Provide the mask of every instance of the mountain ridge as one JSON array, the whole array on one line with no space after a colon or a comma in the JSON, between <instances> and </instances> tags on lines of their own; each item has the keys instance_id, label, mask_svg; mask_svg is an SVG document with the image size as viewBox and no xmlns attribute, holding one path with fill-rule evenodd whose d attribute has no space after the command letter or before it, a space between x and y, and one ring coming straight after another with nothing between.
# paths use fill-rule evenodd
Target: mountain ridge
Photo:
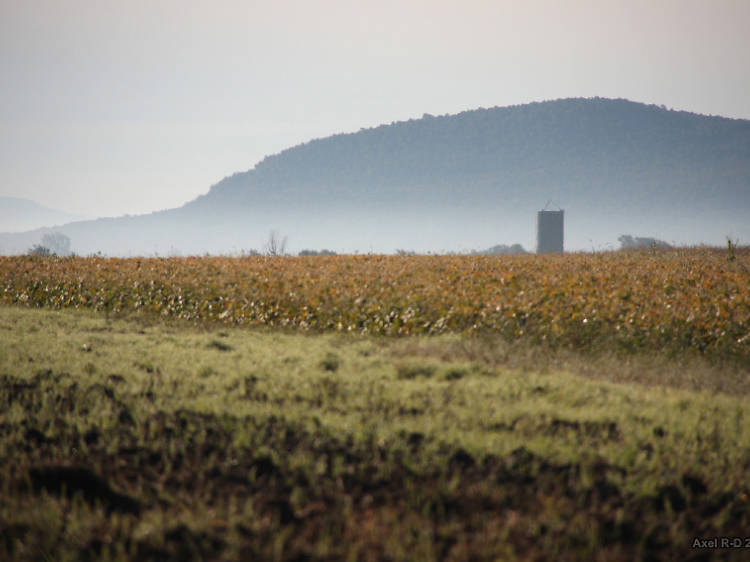
<instances>
[{"instance_id":1,"label":"mountain ridge","mask_svg":"<svg viewBox=\"0 0 750 562\"><path fill-rule=\"evenodd\" d=\"M49 207L27 198L7 196L0 196L0 232L19 232L52 225L60 225L78 220L82 220L84 217Z\"/></svg>"}]
</instances>

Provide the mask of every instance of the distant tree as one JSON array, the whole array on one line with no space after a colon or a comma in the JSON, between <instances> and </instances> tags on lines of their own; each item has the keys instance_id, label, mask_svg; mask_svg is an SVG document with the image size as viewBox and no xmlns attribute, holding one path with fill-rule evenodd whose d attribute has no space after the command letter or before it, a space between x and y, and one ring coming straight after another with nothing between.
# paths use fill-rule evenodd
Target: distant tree
<instances>
[{"instance_id":1,"label":"distant tree","mask_svg":"<svg viewBox=\"0 0 750 562\"><path fill-rule=\"evenodd\" d=\"M298 256L327 256L336 255L336 252L326 249L321 250L319 251L307 249L304 249L299 252Z\"/></svg>"},{"instance_id":2,"label":"distant tree","mask_svg":"<svg viewBox=\"0 0 750 562\"><path fill-rule=\"evenodd\" d=\"M630 235L621 235L618 239L621 245L621 249L625 250L630 249L652 249L656 248L661 249L666 249L671 248L671 245L659 239L648 237L634 237Z\"/></svg>"},{"instance_id":3,"label":"distant tree","mask_svg":"<svg viewBox=\"0 0 750 562\"><path fill-rule=\"evenodd\" d=\"M48 248L40 244L35 244L32 248L28 250L28 254L43 257L50 257L54 253Z\"/></svg>"},{"instance_id":4,"label":"distant tree","mask_svg":"<svg viewBox=\"0 0 750 562\"><path fill-rule=\"evenodd\" d=\"M477 254L492 255L509 255L526 254L528 253L521 244L516 243L511 245L498 244L483 251L477 252L473 252Z\"/></svg>"},{"instance_id":5,"label":"distant tree","mask_svg":"<svg viewBox=\"0 0 750 562\"><path fill-rule=\"evenodd\" d=\"M71 241L69 237L59 232L55 232L53 233L48 233L43 235L41 242L41 246L49 249L51 253L60 256L66 256L70 254Z\"/></svg>"},{"instance_id":6,"label":"distant tree","mask_svg":"<svg viewBox=\"0 0 750 562\"><path fill-rule=\"evenodd\" d=\"M271 257L287 255L286 254L287 236L282 238L278 232L273 230L269 233L269 237L264 245L264 254Z\"/></svg>"}]
</instances>

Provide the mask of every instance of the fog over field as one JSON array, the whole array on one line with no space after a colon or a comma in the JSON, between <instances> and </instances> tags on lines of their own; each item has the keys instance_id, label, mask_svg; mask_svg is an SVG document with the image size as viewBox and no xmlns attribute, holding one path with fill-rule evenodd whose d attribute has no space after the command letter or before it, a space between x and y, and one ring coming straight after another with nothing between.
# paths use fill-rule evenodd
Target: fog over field
<instances>
[{"instance_id":1,"label":"fog over field","mask_svg":"<svg viewBox=\"0 0 750 562\"><path fill-rule=\"evenodd\" d=\"M604 250L617 248L619 235L648 236L678 245L724 244L728 238L747 242L750 234L750 121L705 116L622 100L576 98L508 107L472 110L453 115L434 115L310 141L267 157L250 170L234 174L214 184L208 192L179 208L145 215L73 223L58 228L0 236L0 244L7 253L24 252L51 231L70 237L72 251L82 254L101 252L108 255L166 255L262 251L271 231L288 240L288 251L326 248L337 252L386 253L402 250L425 252L464 252L517 243L534 250L536 211L548 204L566 210L565 250Z\"/></svg>"}]
</instances>

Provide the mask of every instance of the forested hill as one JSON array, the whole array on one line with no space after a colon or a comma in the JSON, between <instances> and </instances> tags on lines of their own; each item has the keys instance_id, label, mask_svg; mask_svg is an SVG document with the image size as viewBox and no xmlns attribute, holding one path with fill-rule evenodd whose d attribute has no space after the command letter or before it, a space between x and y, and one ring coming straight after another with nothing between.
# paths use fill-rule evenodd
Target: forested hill
<instances>
[{"instance_id":1,"label":"forested hill","mask_svg":"<svg viewBox=\"0 0 750 562\"><path fill-rule=\"evenodd\" d=\"M459 251L519 242L528 248L534 248L535 212L550 200L566 210L566 249L605 248L615 246L618 235L651 236L674 243L723 243L727 234L746 242L750 239L750 121L693 114L624 100L596 99L571 99L467 111L455 115L431 116L313 140L264 159L251 170L229 176L212 187L208 193L178 209L143 216L73 224L67 231L77 252L98 249L106 253L227 252L258 246L272 228L289 237L291 248L328 248L338 251L448 250Z\"/></svg>"},{"instance_id":2,"label":"forested hill","mask_svg":"<svg viewBox=\"0 0 750 562\"><path fill-rule=\"evenodd\" d=\"M635 209L661 204L681 206L705 205L713 209L733 209L750 204L750 121L704 116L626 101L598 99L570 99L516 106L468 111L455 115L431 116L314 140L268 157L248 172L237 174L218 183L200 203L209 205L236 198L262 205L278 200L285 204L302 200L323 205L360 201L380 202L420 200L437 204L474 198L479 202L504 202L531 199L536 206L551 198L562 205L611 203L618 209L626 202Z\"/></svg>"}]
</instances>

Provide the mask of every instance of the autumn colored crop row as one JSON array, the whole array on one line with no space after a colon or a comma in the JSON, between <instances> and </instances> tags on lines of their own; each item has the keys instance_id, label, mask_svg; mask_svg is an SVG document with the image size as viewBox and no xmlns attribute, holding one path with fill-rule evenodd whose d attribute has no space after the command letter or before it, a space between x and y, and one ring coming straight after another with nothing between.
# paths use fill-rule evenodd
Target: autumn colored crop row
<instances>
[{"instance_id":1,"label":"autumn colored crop row","mask_svg":"<svg viewBox=\"0 0 750 562\"><path fill-rule=\"evenodd\" d=\"M56 308L91 308L102 311L139 311L190 320L388 335L435 334L450 332L499 334L505 337L585 349L606 343L619 349L683 351L689 349L709 355L750 358L750 255L742 251L731 262L724 251L699 249L674 251L620 252L555 256L392 256L370 255L314 257L257 257L231 258L209 257L130 259L8 257L0 258L0 303Z\"/></svg>"}]
</instances>

